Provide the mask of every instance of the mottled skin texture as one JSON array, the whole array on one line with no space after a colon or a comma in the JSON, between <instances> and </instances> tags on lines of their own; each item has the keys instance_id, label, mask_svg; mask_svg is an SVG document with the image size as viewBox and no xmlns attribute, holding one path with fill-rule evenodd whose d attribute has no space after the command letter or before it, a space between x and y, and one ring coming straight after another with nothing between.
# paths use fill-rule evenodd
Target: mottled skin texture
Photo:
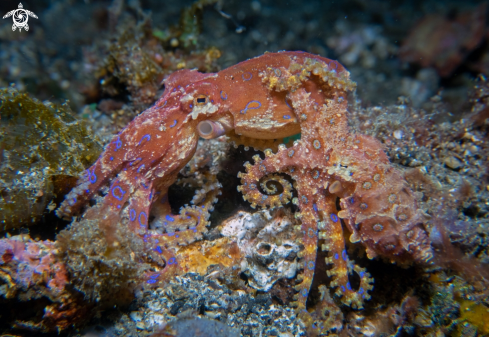
<instances>
[{"instance_id":1,"label":"mottled skin texture","mask_svg":"<svg viewBox=\"0 0 489 337\"><path fill-rule=\"evenodd\" d=\"M196 207L183 209L180 215L172 215L166 197L168 188L175 180L178 173L194 154L198 138L198 122L211 121L225 126L227 133L245 145L253 145L256 139L265 140L259 144L273 146L277 139L301 133L301 139L288 148L281 144L275 154L270 150L265 150L265 160L256 156L254 165L246 164L246 173L241 173L242 185L238 188L253 206L278 207L290 200L292 187L281 173L292 177L298 196L294 201L300 209L302 239L304 272L300 276L296 305L304 309L314 273L318 246L330 253L325 262L334 266L327 273L334 278L330 284L344 304L359 308L372 286L368 273L349 262L340 217L351 232L350 241L363 243L370 259L378 255L389 260L404 263L413 261L426 263L432 257L431 248L422 225L423 221L412 192L402 177L390 164L378 141L366 136L352 134L348 126L347 92L355 89L355 83L349 80L349 73L336 61L301 52L267 53L214 74L203 74L190 70L182 70L171 75L165 82L165 92L155 105L138 116L116 137L57 211L60 216L69 216L80 212L91 198L110 183L109 191L96 206L87 210L84 216L94 218L111 214L127 222L137 232L165 247L192 242L204 233L208 214L217 189L208 189L213 194ZM350 285L348 275L354 271L360 276L360 286L354 290ZM325 319L320 312L315 319ZM167 259L172 255L163 249ZM272 180L283 187L273 186ZM149 225L150 214L155 217ZM336 206L339 197L341 210Z\"/></svg>"}]
</instances>

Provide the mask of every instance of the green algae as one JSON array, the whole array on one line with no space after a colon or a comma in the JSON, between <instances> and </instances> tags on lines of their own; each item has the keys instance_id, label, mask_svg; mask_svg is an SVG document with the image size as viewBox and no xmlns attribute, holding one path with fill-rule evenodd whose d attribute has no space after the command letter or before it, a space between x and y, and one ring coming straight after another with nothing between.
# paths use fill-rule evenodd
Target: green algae
<instances>
[{"instance_id":1,"label":"green algae","mask_svg":"<svg viewBox=\"0 0 489 337\"><path fill-rule=\"evenodd\" d=\"M30 98L28 94L22 93L13 88L0 89L0 231L8 230L37 222L45 211L48 204L54 196L53 178L57 176L77 176L96 159L103 148L81 122L76 119L67 104L57 105Z\"/></svg>"}]
</instances>

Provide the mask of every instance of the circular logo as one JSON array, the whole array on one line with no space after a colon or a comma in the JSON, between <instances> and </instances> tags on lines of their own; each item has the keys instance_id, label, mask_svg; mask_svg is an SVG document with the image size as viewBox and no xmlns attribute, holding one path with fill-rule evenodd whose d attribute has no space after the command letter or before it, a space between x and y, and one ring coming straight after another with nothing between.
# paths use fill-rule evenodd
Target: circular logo
<instances>
[{"instance_id":1,"label":"circular logo","mask_svg":"<svg viewBox=\"0 0 489 337\"><path fill-rule=\"evenodd\" d=\"M28 16L25 10L21 9L17 9L19 10L16 10L13 16L14 23L20 26L22 26L27 22L28 18Z\"/></svg>"}]
</instances>

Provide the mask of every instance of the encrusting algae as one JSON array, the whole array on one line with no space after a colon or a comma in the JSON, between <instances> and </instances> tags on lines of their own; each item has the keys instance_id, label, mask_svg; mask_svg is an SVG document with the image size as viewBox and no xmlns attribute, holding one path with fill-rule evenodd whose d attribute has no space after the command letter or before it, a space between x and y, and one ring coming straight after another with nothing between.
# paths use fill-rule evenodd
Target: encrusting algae
<instances>
[{"instance_id":1,"label":"encrusting algae","mask_svg":"<svg viewBox=\"0 0 489 337\"><path fill-rule=\"evenodd\" d=\"M42 216L46 210L46 206L52 201L55 191L54 180L68 176L72 177L77 176L84 170L86 166L94 162L102 150L101 146L82 123L75 118L68 104L58 105L30 98L28 94L19 92L14 88L0 89L0 224L0 230L3 231L36 223Z\"/></svg>"}]
</instances>

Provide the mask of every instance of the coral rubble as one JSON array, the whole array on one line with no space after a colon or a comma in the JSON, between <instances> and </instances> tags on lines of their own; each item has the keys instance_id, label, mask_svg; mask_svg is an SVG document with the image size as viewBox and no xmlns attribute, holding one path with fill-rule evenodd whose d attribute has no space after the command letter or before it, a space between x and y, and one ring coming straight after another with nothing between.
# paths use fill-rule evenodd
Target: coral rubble
<instances>
[{"instance_id":1,"label":"coral rubble","mask_svg":"<svg viewBox=\"0 0 489 337\"><path fill-rule=\"evenodd\" d=\"M97 140L92 138L85 125L75 117L67 104L61 106L46 102L41 102L31 98L27 94L19 92L13 88L0 89L0 137L1 142L0 149L0 231L36 223L46 211L46 207L52 200L55 189L54 182L57 177L68 176L77 177L84 168L95 160L101 151L101 147Z\"/></svg>"}]
</instances>

